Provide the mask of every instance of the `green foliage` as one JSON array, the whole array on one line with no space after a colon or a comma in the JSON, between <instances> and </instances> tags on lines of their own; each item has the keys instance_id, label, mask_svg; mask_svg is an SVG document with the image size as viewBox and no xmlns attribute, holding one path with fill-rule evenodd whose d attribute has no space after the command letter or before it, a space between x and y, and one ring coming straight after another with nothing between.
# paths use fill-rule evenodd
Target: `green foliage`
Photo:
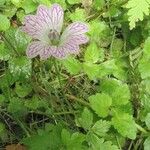
<instances>
[{"instance_id":1,"label":"green foliage","mask_svg":"<svg viewBox=\"0 0 150 150\"><path fill-rule=\"evenodd\" d=\"M68 57L67 59L63 60L63 62L62 62L65 67L70 74L76 74L80 72L81 68L81 63L76 59L72 57Z\"/></svg>"},{"instance_id":2,"label":"green foliage","mask_svg":"<svg viewBox=\"0 0 150 150\"><path fill-rule=\"evenodd\" d=\"M135 139L136 137L136 133L137 129L136 131L136 126L134 121L132 117L133 116L128 115L130 114L124 113L117 113L112 119L112 123L114 127L122 136L127 137L131 139Z\"/></svg>"},{"instance_id":3,"label":"green foliage","mask_svg":"<svg viewBox=\"0 0 150 150\"><path fill-rule=\"evenodd\" d=\"M93 124L92 130L95 134L101 136L101 137L105 136L107 132L108 132L111 125L112 124L108 121L102 120L97 121L94 125Z\"/></svg>"},{"instance_id":4,"label":"green foliage","mask_svg":"<svg viewBox=\"0 0 150 150\"><path fill-rule=\"evenodd\" d=\"M93 115L91 111L88 110L90 109L84 108L83 112L82 113L80 118L77 118L77 124L85 129L89 129L91 126L93 122Z\"/></svg>"},{"instance_id":5,"label":"green foliage","mask_svg":"<svg viewBox=\"0 0 150 150\"><path fill-rule=\"evenodd\" d=\"M101 47L101 49L97 46L95 42L92 43L88 46L84 56L84 60L87 62L96 63L98 61L103 61L104 57L104 51Z\"/></svg>"},{"instance_id":6,"label":"green foliage","mask_svg":"<svg viewBox=\"0 0 150 150\"><path fill-rule=\"evenodd\" d=\"M10 22L8 18L7 17L7 16L0 14L0 21L1 19L0 26L0 31L7 31L5 30L9 29L10 25Z\"/></svg>"},{"instance_id":7,"label":"green foliage","mask_svg":"<svg viewBox=\"0 0 150 150\"><path fill-rule=\"evenodd\" d=\"M86 13L84 9L81 9L77 8L73 14L72 12L69 16L69 18L73 21L85 21L86 19Z\"/></svg>"},{"instance_id":8,"label":"green foliage","mask_svg":"<svg viewBox=\"0 0 150 150\"><path fill-rule=\"evenodd\" d=\"M149 137L145 140L144 145L144 150L149 150L150 148L150 137Z\"/></svg>"},{"instance_id":9,"label":"green foliage","mask_svg":"<svg viewBox=\"0 0 150 150\"><path fill-rule=\"evenodd\" d=\"M7 149L4 145L15 143L19 143L31 150L112 150L129 149L150 150L150 138L149 134L150 126L150 27L149 12L150 4L150 0L58 0L0 0L0 71L0 149ZM37 40L27 36L21 29L26 15L35 15L37 8L40 4L49 7L54 3L58 3L64 8L64 31L66 26L75 21L85 22L89 27L89 31L87 35L90 41L86 44L80 45L80 53L75 56L70 56L62 60L55 60L52 57L46 60L40 60L38 56L33 59L29 59L26 55L27 46L33 41Z\"/></svg>"},{"instance_id":10,"label":"green foliage","mask_svg":"<svg viewBox=\"0 0 150 150\"><path fill-rule=\"evenodd\" d=\"M102 93L103 94L98 93L95 95L93 95L89 97L90 104L92 108L98 116L103 117L107 117L109 113L109 109L112 104L112 100L110 96L106 94Z\"/></svg>"},{"instance_id":11,"label":"green foliage","mask_svg":"<svg viewBox=\"0 0 150 150\"><path fill-rule=\"evenodd\" d=\"M20 74L20 76L23 75L26 77L28 77L31 73L31 60L30 60L24 56L22 56L20 57L14 58L9 61L9 67L10 71L14 76L17 75L19 76Z\"/></svg>"},{"instance_id":12,"label":"green foliage","mask_svg":"<svg viewBox=\"0 0 150 150\"><path fill-rule=\"evenodd\" d=\"M82 134L77 132L72 134L71 136L70 133L65 129L63 129L61 133L61 136L63 143L65 146L67 150L76 150L74 149L82 150L82 144L85 139L85 136Z\"/></svg>"},{"instance_id":13,"label":"green foliage","mask_svg":"<svg viewBox=\"0 0 150 150\"><path fill-rule=\"evenodd\" d=\"M139 0L129 0L127 6L126 4L126 8L130 9L129 10L127 14L128 14L129 18L130 19L128 19L130 23L129 26L130 24L130 29L136 28L135 27L135 23L139 21L140 20L141 22L144 18L144 14L147 15L149 15L149 9L150 1L148 0L141 0L143 1Z\"/></svg>"}]
</instances>

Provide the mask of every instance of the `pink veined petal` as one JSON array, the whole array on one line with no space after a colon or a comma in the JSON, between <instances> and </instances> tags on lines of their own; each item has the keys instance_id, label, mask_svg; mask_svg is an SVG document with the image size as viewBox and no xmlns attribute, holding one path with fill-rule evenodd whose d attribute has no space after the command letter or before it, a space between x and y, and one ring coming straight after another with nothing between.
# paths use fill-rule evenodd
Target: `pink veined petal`
<instances>
[{"instance_id":1,"label":"pink veined petal","mask_svg":"<svg viewBox=\"0 0 150 150\"><path fill-rule=\"evenodd\" d=\"M50 29L54 29L55 30L59 33L60 33L62 28L63 22L64 12L62 8L59 4L54 4L49 8L43 5L41 5L38 7L37 16L41 18L40 19L49 25Z\"/></svg>"},{"instance_id":2,"label":"pink veined petal","mask_svg":"<svg viewBox=\"0 0 150 150\"><path fill-rule=\"evenodd\" d=\"M67 54L67 53L63 47L55 47L55 51L54 48L51 55L56 58L61 59L62 59L66 58Z\"/></svg>"},{"instance_id":3,"label":"pink veined petal","mask_svg":"<svg viewBox=\"0 0 150 150\"><path fill-rule=\"evenodd\" d=\"M67 43L65 44L59 48L62 48L65 52L67 54L79 54L79 49L80 51L79 45L75 45L74 43Z\"/></svg>"},{"instance_id":4,"label":"pink veined petal","mask_svg":"<svg viewBox=\"0 0 150 150\"><path fill-rule=\"evenodd\" d=\"M49 41L48 36L49 27L46 23L42 22L42 20L36 16L34 15L29 15L25 17L24 22L24 27L23 25L22 30L28 34L35 39L38 39L42 41L47 42Z\"/></svg>"},{"instance_id":5,"label":"pink veined petal","mask_svg":"<svg viewBox=\"0 0 150 150\"><path fill-rule=\"evenodd\" d=\"M74 42L74 45L78 45L87 43L89 39L88 38L84 33L88 32L88 26L84 23L80 22L76 22L74 23L73 23L66 28L66 29L63 33L60 40L60 45L65 45L63 44L70 43L71 41L72 45Z\"/></svg>"},{"instance_id":6,"label":"pink veined petal","mask_svg":"<svg viewBox=\"0 0 150 150\"><path fill-rule=\"evenodd\" d=\"M40 55L41 59L48 59L46 58L50 57L51 53L50 50L50 46L40 41L33 41L35 42L31 42L27 48L26 53L29 58L33 58L37 56L38 55Z\"/></svg>"}]
</instances>

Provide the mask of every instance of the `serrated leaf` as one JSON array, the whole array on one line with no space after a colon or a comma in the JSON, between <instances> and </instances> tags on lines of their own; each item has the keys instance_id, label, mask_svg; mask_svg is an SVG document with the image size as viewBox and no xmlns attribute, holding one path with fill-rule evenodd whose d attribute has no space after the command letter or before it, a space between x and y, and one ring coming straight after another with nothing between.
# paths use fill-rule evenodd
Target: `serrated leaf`
<instances>
[{"instance_id":1,"label":"serrated leaf","mask_svg":"<svg viewBox=\"0 0 150 150\"><path fill-rule=\"evenodd\" d=\"M32 90L32 88L30 84L28 83L29 84L21 83L23 84L17 83L16 82L15 91L18 96L22 98L28 95Z\"/></svg>"},{"instance_id":2,"label":"serrated leaf","mask_svg":"<svg viewBox=\"0 0 150 150\"><path fill-rule=\"evenodd\" d=\"M139 21L139 20L142 21L144 17L144 13L145 15L149 15L149 13L150 1L148 0L129 0L126 6L126 8L127 8L129 9L127 15L128 13L129 18L130 19L128 19L130 23L129 23L131 31L134 27L135 29L135 23Z\"/></svg>"},{"instance_id":3,"label":"serrated leaf","mask_svg":"<svg viewBox=\"0 0 150 150\"><path fill-rule=\"evenodd\" d=\"M62 144L61 141L61 132L62 128L60 124L58 124L54 126L51 126L51 131L47 132L49 131L42 130L37 134L31 135L31 136L24 139L22 141L23 144L26 145L29 150L48 150L53 149L51 150L59 149Z\"/></svg>"},{"instance_id":4,"label":"serrated leaf","mask_svg":"<svg viewBox=\"0 0 150 150\"><path fill-rule=\"evenodd\" d=\"M77 8L73 14L72 12L69 16L69 18L73 21L85 21L86 17L86 13L84 9Z\"/></svg>"},{"instance_id":5,"label":"serrated leaf","mask_svg":"<svg viewBox=\"0 0 150 150\"><path fill-rule=\"evenodd\" d=\"M135 121L134 121L132 116L126 113L117 113L112 119L112 124L114 127L122 136L127 137L131 139L135 139L136 137L137 127L136 129Z\"/></svg>"},{"instance_id":6,"label":"serrated leaf","mask_svg":"<svg viewBox=\"0 0 150 150\"><path fill-rule=\"evenodd\" d=\"M104 139L103 138L99 138L96 134L90 133L87 135L87 140L90 146L90 150L119 150L117 146L112 144L112 142L110 141L104 141Z\"/></svg>"},{"instance_id":7,"label":"serrated leaf","mask_svg":"<svg viewBox=\"0 0 150 150\"><path fill-rule=\"evenodd\" d=\"M72 74L76 74L80 72L81 68L81 63L76 59L72 57L68 57L68 58L62 61L63 64L66 68L68 72Z\"/></svg>"},{"instance_id":8,"label":"serrated leaf","mask_svg":"<svg viewBox=\"0 0 150 150\"><path fill-rule=\"evenodd\" d=\"M101 85L101 90L106 93L110 95L112 98L112 105L125 105L129 102L130 96L130 91L128 86L127 85L127 84L120 82L122 81L111 79L107 80L104 80Z\"/></svg>"},{"instance_id":9,"label":"serrated leaf","mask_svg":"<svg viewBox=\"0 0 150 150\"><path fill-rule=\"evenodd\" d=\"M108 121L104 120L100 120L96 122L93 126L91 130L96 134L102 137L105 136L107 132L108 132L111 125L112 124Z\"/></svg>"},{"instance_id":10,"label":"serrated leaf","mask_svg":"<svg viewBox=\"0 0 150 150\"><path fill-rule=\"evenodd\" d=\"M99 65L90 63L83 63L83 71L88 75L89 79L93 80L94 79L98 78L99 76L100 69Z\"/></svg>"},{"instance_id":11,"label":"serrated leaf","mask_svg":"<svg viewBox=\"0 0 150 150\"><path fill-rule=\"evenodd\" d=\"M81 0L67 0L69 4L72 4L70 5L81 3Z\"/></svg>"},{"instance_id":12,"label":"serrated leaf","mask_svg":"<svg viewBox=\"0 0 150 150\"><path fill-rule=\"evenodd\" d=\"M109 112L109 109L112 104L112 100L110 96L104 93L100 94L100 93L95 94L97 95L93 95L88 98L90 102L90 104L92 108L95 112L99 116L104 118L108 116Z\"/></svg>"},{"instance_id":13,"label":"serrated leaf","mask_svg":"<svg viewBox=\"0 0 150 150\"><path fill-rule=\"evenodd\" d=\"M13 97L15 98L12 98L8 106L7 111L12 114L16 117L20 117L24 116L27 112L27 108L25 107L23 102L22 99L17 98Z\"/></svg>"},{"instance_id":14,"label":"serrated leaf","mask_svg":"<svg viewBox=\"0 0 150 150\"><path fill-rule=\"evenodd\" d=\"M86 52L85 50L84 60L87 62L96 63L99 59L99 61L103 61L104 57L104 50L102 48L98 48L97 44L94 42L92 42L87 48Z\"/></svg>"},{"instance_id":15,"label":"serrated leaf","mask_svg":"<svg viewBox=\"0 0 150 150\"><path fill-rule=\"evenodd\" d=\"M37 4L35 3L31 0L24 0L21 5L21 6L25 11L26 14L28 14L35 11L37 7Z\"/></svg>"},{"instance_id":16,"label":"serrated leaf","mask_svg":"<svg viewBox=\"0 0 150 150\"><path fill-rule=\"evenodd\" d=\"M89 129L91 126L93 122L93 115L91 111L87 108L84 108L83 112L82 113L80 118L77 118L77 121L79 125L85 129Z\"/></svg>"},{"instance_id":17,"label":"serrated leaf","mask_svg":"<svg viewBox=\"0 0 150 150\"><path fill-rule=\"evenodd\" d=\"M4 42L1 42L0 45L0 59L5 61L9 60L9 59L11 56L12 52L7 48L5 46Z\"/></svg>"},{"instance_id":18,"label":"serrated leaf","mask_svg":"<svg viewBox=\"0 0 150 150\"><path fill-rule=\"evenodd\" d=\"M63 129L61 134L62 140L64 144L65 145L67 150L74 150L79 149L77 150L82 150L82 144L85 139L85 136L83 134L76 132L71 135L66 129Z\"/></svg>"},{"instance_id":19,"label":"serrated leaf","mask_svg":"<svg viewBox=\"0 0 150 150\"><path fill-rule=\"evenodd\" d=\"M22 56L20 57L14 58L9 61L9 66L10 72L14 75L12 76L17 76L24 75L26 77L30 76L31 72L31 66L32 68L31 64L31 60L24 56Z\"/></svg>"},{"instance_id":20,"label":"serrated leaf","mask_svg":"<svg viewBox=\"0 0 150 150\"><path fill-rule=\"evenodd\" d=\"M150 148L150 137L148 137L144 142L144 150L149 150Z\"/></svg>"},{"instance_id":21,"label":"serrated leaf","mask_svg":"<svg viewBox=\"0 0 150 150\"><path fill-rule=\"evenodd\" d=\"M0 24L0 31L7 31L5 30L9 29L10 26L10 22L8 18L4 15L0 14L0 21L1 19Z\"/></svg>"}]
</instances>

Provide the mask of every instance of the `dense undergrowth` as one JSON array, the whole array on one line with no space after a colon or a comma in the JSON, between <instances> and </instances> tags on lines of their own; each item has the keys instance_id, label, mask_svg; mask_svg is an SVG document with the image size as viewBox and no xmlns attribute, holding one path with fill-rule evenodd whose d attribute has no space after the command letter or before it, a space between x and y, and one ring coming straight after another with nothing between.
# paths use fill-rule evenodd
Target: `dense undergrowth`
<instances>
[{"instance_id":1,"label":"dense undergrowth","mask_svg":"<svg viewBox=\"0 0 150 150\"><path fill-rule=\"evenodd\" d=\"M150 50L150 18L149 14L150 0L65 0L1 0L0 3L0 97L0 149L4 149L8 145L20 143L29 150L120 150L150 150ZM54 3L59 3L63 8L65 12L65 26L74 21L82 21L88 23L90 30L87 34L90 39L89 43L80 47L80 54L76 56L70 56L66 59L60 60L52 57L46 60L41 60L37 57L33 59L29 59L25 53L27 46L30 42L31 38L21 31L24 17L28 14L34 14L39 4L43 4L49 6Z\"/></svg>"}]
</instances>

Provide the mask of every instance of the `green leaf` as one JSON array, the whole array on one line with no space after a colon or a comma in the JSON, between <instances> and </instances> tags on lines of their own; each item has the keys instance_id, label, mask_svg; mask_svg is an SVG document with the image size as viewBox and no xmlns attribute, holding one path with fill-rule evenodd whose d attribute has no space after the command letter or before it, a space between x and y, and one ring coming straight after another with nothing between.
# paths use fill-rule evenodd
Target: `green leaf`
<instances>
[{"instance_id":1,"label":"green leaf","mask_svg":"<svg viewBox=\"0 0 150 150\"><path fill-rule=\"evenodd\" d=\"M61 128L60 124L58 124L54 126L51 126L51 131L40 130L39 134L33 135L30 136L32 137L28 137L22 140L22 143L27 146L28 149L31 150L54 150L59 149L62 144L61 141L61 134L62 126Z\"/></svg>"},{"instance_id":2,"label":"green leaf","mask_svg":"<svg viewBox=\"0 0 150 150\"><path fill-rule=\"evenodd\" d=\"M6 129L5 130L5 125L4 124L0 122L0 137L5 133Z\"/></svg>"},{"instance_id":3,"label":"green leaf","mask_svg":"<svg viewBox=\"0 0 150 150\"><path fill-rule=\"evenodd\" d=\"M69 4L73 5L76 4L81 3L81 0L67 0Z\"/></svg>"},{"instance_id":4,"label":"green leaf","mask_svg":"<svg viewBox=\"0 0 150 150\"><path fill-rule=\"evenodd\" d=\"M10 72L14 75L12 76L17 76L24 75L26 77L30 76L31 72L31 66L32 68L31 64L31 60L24 56L22 56L20 57L14 58L9 61L9 66Z\"/></svg>"},{"instance_id":5,"label":"green leaf","mask_svg":"<svg viewBox=\"0 0 150 150\"><path fill-rule=\"evenodd\" d=\"M96 135L90 132L87 136L87 140L90 146L90 150L119 150L117 146L112 144L112 142L110 141L104 141L104 139L102 138L100 138Z\"/></svg>"},{"instance_id":6,"label":"green leaf","mask_svg":"<svg viewBox=\"0 0 150 150\"><path fill-rule=\"evenodd\" d=\"M96 134L102 137L106 135L107 131L108 132L111 125L112 124L108 121L104 120L100 120L98 121L94 124L94 125L91 130Z\"/></svg>"},{"instance_id":7,"label":"green leaf","mask_svg":"<svg viewBox=\"0 0 150 150\"><path fill-rule=\"evenodd\" d=\"M146 125L148 128L149 130L150 128L150 114L149 112L146 116L145 121Z\"/></svg>"},{"instance_id":8,"label":"green leaf","mask_svg":"<svg viewBox=\"0 0 150 150\"><path fill-rule=\"evenodd\" d=\"M80 72L81 68L81 63L76 59L72 57L68 57L68 58L62 61L63 64L66 68L68 72L72 74L76 74Z\"/></svg>"},{"instance_id":9,"label":"green leaf","mask_svg":"<svg viewBox=\"0 0 150 150\"><path fill-rule=\"evenodd\" d=\"M31 0L24 0L22 3L21 7L24 9L26 14L28 14L35 11L37 8L37 4L35 3Z\"/></svg>"},{"instance_id":10,"label":"green leaf","mask_svg":"<svg viewBox=\"0 0 150 150\"><path fill-rule=\"evenodd\" d=\"M99 77L101 78L114 73L118 70L118 68L115 63L115 60L114 59L110 60L112 59L108 60L104 62L99 65L99 71L100 69L99 73Z\"/></svg>"},{"instance_id":11,"label":"green leaf","mask_svg":"<svg viewBox=\"0 0 150 150\"><path fill-rule=\"evenodd\" d=\"M15 5L17 7L21 7L21 5L22 1L20 0L11 0L11 3Z\"/></svg>"},{"instance_id":12,"label":"green leaf","mask_svg":"<svg viewBox=\"0 0 150 150\"><path fill-rule=\"evenodd\" d=\"M1 94L0 95L0 106L2 106L5 102L5 96Z\"/></svg>"},{"instance_id":13,"label":"green leaf","mask_svg":"<svg viewBox=\"0 0 150 150\"><path fill-rule=\"evenodd\" d=\"M109 113L110 106L112 105L112 100L110 96L104 93L100 94L100 93L95 94L97 95L93 95L89 97L90 104L92 108L98 116L103 117L107 117Z\"/></svg>"},{"instance_id":14,"label":"green leaf","mask_svg":"<svg viewBox=\"0 0 150 150\"><path fill-rule=\"evenodd\" d=\"M98 48L97 44L94 42L92 42L87 48L87 49L84 56L84 60L87 62L96 63L99 59L99 61L103 61L104 57L104 50L102 48Z\"/></svg>"},{"instance_id":15,"label":"green leaf","mask_svg":"<svg viewBox=\"0 0 150 150\"><path fill-rule=\"evenodd\" d=\"M0 45L0 59L6 61L10 59L12 53L9 49L5 47L5 43L3 42L1 42Z\"/></svg>"},{"instance_id":16,"label":"green leaf","mask_svg":"<svg viewBox=\"0 0 150 150\"><path fill-rule=\"evenodd\" d=\"M112 119L112 124L114 127L122 136L127 137L131 139L135 139L136 137L137 127L136 129L135 121L134 121L132 116L126 113L116 113L114 117Z\"/></svg>"},{"instance_id":17,"label":"green leaf","mask_svg":"<svg viewBox=\"0 0 150 150\"><path fill-rule=\"evenodd\" d=\"M83 71L88 75L89 79L93 80L94 79L98 78L99 76L100 69L99 65L90 63L83 63Z\"/></svg>"},{"instance_id":18,"label":"green leaf","mask_svg":"<svg viewBox=\"0 0 150 150\"><path fill-rule=\"evenodd\" d=\"M94 0L93 5L94 8L98 10L100 10L104 8L105 2L104 0Z\"/></svg>"},{"instance_id":19,"label":"green leaf","mask_svg":"<svg viewBox=\"0 0 150 150\"><path fill-rule=\"evenodd\" d=\"M144 145L144 150L149 150L150 148L150 137L149 137L145 140Z\"/></svg>"},{"instance_id":20,"label":"green leaf","mask_svg":"<svg viewBox=\"0 0 150 150\"><path fill-rule=\"evenodd\" d=\"M52 3L48 0L33 0L36 2L40 4L43 4L48 6Z\"/></svg>"},{"instance_id":21,"label":"green leaf","mask_svg":"<svg viewBox=\"0 0 150 150\"><path fill-rule=\"evenodd\" d=\"M4 15L0 14L0 21L1 19L0 24L0 31L7 31L5 30L9 29L10 26L10 22L8 18Z\"/></svg>"},{"instance_id":22,"label":"green leaf","mask_svg":"<svg viewBox=\"0 0 150 150\"><path fill-rule=\"evenodd\" d=\"M89 129L91 126L93 122L93 115L91 111L87 108L84 108L83 112L82 113L80 118L77 118L77 122L79 125L80 126L84 128L85 129Z\"/></svg>"},{"instance_id":23,"label":"green leaf","mask_svg":"<svg viewBox=\"0 0 150 150\"><path fill-rule=\"evenodd\" d=\"M32 88L30 84L28 83L16 83L15 90L16 94L20 97L22 98L28 95L32 90Z\"/></svg>"},{"instance_id":24,"label":"green leaf","mask_svg":"<svg viewBox=\"0 0 150 150\"><path fill-rule=\"evenodd\" d=\"M26 107L25 107L22 99L17 98L13 97L15 98L12 98L8 106L7 111L12 114L16 117L21 117L25 115L26 115L27 111Z\"/></svg>"},{"instance_id":25,"label":"green leaf","mask_svg":"<svg viewBox=\"0 0 150 150\"><path fill-rule=\"evenodd\" d=\"M142 79L146 79L146 78L150 77L150 64L149 66L150 62L150 55L149 57L150 49L150 38L147 38L147 39L144 44L143 53L143 55L140 61L139 62L138 68L141 75Z\"/></svg>"},{"instance_id":26,"label":"green leaf","mask_svg":"<svg viewBox=\"0 0 150 150\"><path fill-rule=\"evenodd\" d=\"M85 9L82 9L78 8L74 11L76 12L71 13L69 16L69 18L73 21L85 21L86 19L86 14Z\"/></svg>"},{"instance_id":27,"label":"green leaf","mask_svg":"<svg viewBox=\"0 0 150 150\"><path fill-rule=\"evenodd\" d=\"M127 84L121 82L121 81L113 79L106 79L108 80L104 80L101 84L101 90L106 93L110 95L112 98L112 105L125 105L129 102L130 96L130 91L128 86L127 85Z\"/></svg>"},{"instance_id":28,"label":"green leaf","mask_svg":"<svg viewBox=\"0 0 150 150\"><path fill-rule=\"evenodd\" d=\"M135 29L135 23L139 21L139 20L142 21L144 17L144 13L145 15L149 15L149 9L150 1L148 0L141 0L143 1L139 0L129 0L126 6L126 8L127 8L129 9L127 15L128 13L129 18L128 19L130 23L129 23L131 31L134 27Z\"/></svg>"},{"instance_id":29,"label":"green leaf","mask_svg":"<svg viewBox=\"0 0 150 150\"><path fill-rule=\"evenodd\" d=\"M71 135L70 134L66 129L63 129L61 134L62 140L64 144L65 145L67 150L74 150L79 149L77 150L82 150L82 144L85 139L85 136L83 134L76 132Z\"/></svg>"}]
</instances>

